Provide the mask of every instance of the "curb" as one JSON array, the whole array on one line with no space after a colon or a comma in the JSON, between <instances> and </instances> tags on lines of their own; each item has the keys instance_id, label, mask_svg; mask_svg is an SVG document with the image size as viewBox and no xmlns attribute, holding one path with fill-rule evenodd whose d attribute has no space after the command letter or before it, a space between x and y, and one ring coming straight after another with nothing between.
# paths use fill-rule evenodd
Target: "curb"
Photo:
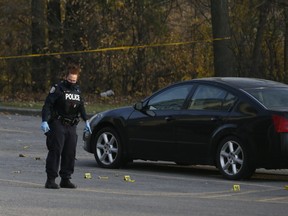
<instances>
[{"instance_id":1,"label":"curb","mask_svg":"<svg viewBox=\"0 0 288 216\"><path fill-rule=\"evenodd\" d=\"M6 107L0 106L0 113L6 113L18 115L23 115L38 116L42 116L42 110L40 109L36 109L22 108L10 107ZM88 119L92 117L92 116L96 114L87 113L87 115Z\"/></svg>"},{"instance_id":2,"label":"curb","mask_svg":"<svg viewBox=\"0 0 288 216\"><path fill-rule=\"evenodd\" d=\"M39 109L34 109L22 108L10 107L6 107L0 106L0 112L8 113L13 114L28 115L37 116L41 116L41 110Z\"/></svg>"}]
</instances>

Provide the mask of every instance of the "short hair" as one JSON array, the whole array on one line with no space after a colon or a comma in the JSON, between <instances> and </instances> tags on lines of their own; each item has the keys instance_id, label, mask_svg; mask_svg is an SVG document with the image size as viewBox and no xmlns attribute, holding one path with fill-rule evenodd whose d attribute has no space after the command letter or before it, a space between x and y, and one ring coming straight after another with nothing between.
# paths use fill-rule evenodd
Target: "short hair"
<instances>
[{"instance_id":1,"label":"short hair","mask_svg":"<svg viewBox=\"0 0 288 216\"><path fill-rule=\"evenodd\" d=\"M81 69L80 65L76 64L72 63L74 64L68 64L66 73L67 77L69 74L78 75L80 74L81 70Z\"/></svg>"}]
</instances>

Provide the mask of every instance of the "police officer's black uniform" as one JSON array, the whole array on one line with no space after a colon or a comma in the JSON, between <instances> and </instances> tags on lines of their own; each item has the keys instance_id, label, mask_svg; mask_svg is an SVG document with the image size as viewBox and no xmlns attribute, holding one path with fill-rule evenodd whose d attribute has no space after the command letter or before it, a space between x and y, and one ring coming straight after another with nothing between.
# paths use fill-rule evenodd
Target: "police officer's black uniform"
<instances>
[{"instance_id":1,"label":"police officer's black uniform","mask_svg":"<svg viewBox=\"0 0 288 216\"><path fill-rule=\"evenodd\" d=\"M46 160L46 165L47 181L45 187L49 188L58 187L55 183L55 179L58 175L59 166L60 164L60 170L59 174L62 179L60 185L62 187L74 188L75 185L70 182L69 180L74 171L75 158L76 152L77 139L76 126L79 121L79 115L86 122L87 117L79 86L71 83L65 80L53 86L50 91L45 101L42 111L42 121L47 121L51 130L45 134L47 135L46 144L49 151Z\"/></svg>"}]
</instances>

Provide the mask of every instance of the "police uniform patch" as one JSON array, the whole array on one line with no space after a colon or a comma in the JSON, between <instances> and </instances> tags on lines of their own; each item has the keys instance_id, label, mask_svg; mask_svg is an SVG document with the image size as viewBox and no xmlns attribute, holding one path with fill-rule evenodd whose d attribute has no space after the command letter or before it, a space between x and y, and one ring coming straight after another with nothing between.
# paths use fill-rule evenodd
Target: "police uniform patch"
<instances>
[{"instance_id":1,"label":"police uniform patch","mask_svg":"<svg viewBox=\"0 0 288 216\"><path fill-rule=\"evenodd\" d=\"M56 89L53 85L50 90L50 93L54 93Z\"/></svg>"}]
</instances>

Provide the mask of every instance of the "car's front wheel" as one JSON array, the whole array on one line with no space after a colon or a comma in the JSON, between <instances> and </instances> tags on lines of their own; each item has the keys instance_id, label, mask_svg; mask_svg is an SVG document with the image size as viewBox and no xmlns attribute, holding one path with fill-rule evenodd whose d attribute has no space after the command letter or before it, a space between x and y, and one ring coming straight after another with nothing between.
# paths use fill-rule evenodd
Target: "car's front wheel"
<instances>
[{"instance_id":1,"label":"car's front wheel","mask_svg":"<svg viewBox=\"0 0 288 216\"><path fill-rule=\"evenodd\" d=\"M120 139L120 138L117 133L113 128L107 127L106 127L97 132L97 133L94 140L95 144L95 150L94 155L98 165L101 167L106 168L119 168L121 164L122 156L122 145Z\"/></svg>"},{"instance_id":2,"label":"car's front wheel","mask_svg":"<svg viewBox=\"0 0 288 216\"><path fill-rule=\"evenodd\" d=\"M222 175L226 178L232 180L245 179L250 177L254 173L255 169L250 161L250 157L252 156L248 153L250 153L247 148L242 142L241 140L235 137L228 137L223 140L222 141L218 147L216 158L217 158L217 166Z\"/></svg>"}]
</instances>

